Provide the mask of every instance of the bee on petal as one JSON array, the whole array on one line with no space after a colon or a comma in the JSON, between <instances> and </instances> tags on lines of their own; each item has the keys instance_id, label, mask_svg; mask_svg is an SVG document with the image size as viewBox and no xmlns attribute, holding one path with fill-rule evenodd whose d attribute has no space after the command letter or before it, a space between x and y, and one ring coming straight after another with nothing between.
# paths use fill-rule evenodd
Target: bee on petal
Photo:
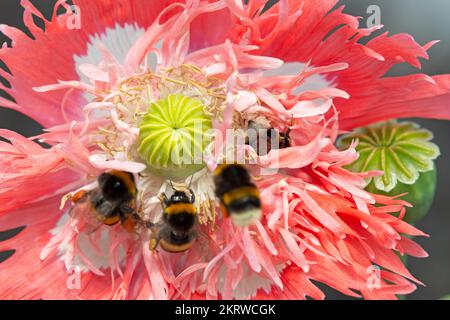
<instances>
[{"instance_id":1,"label":"bee on petal","mask_svg":"<svg viewBox=\"0 0 450 320\"><path fill-rule=\"evenodd\" d=\"M254 121L249 121L248 126L248 134L246 138L246 144L252 146L259 156L263 156L268 154L272 149L283 149L288 148L292 146L292 141L290 135L291 131L290 127L284 132L278 130L272 127L267 127Z\"/></svg>"},{"instance_id":2,"label":"bee on petal","mask_svg":"<svg viewBox=\"0 0 450 320\"><path fill-rule=\"evenodd\" d=\"M142 222L140 217L135 210L135 204L137 189L134 177L131 173L117 170L103 173L97 178L98 186L92 190L88 191L82 190L74 194L71 198L73 205L70 214L72 217L76 217L79 222L84 224L83 230L90 232L94 231L102 225L113 226L120 222L125 229L131 232L135 230L136 225Z\"/></svg>"},{"instance_id":3,"label":"bee on petal","mask_svg":"<svg viewBox=\"0 0 450 320\"><path fill-rule=\"evenodd\" d=\"M252 181L249 172L243 165L235 164L222 164L217 167L214 173L215 190L216 196L220 199L222 212L226 217L230 217L236 226L243 227L249 226L260 219L262 214L260 196L259 190Z\"/></svg>"},{"instance_id":4,"label":"bee on petal","mask_svg":"<svg viewBox=\"0 0 450 320\"><path fill-rule=\"evenodd\" d=\"M173 188L174 192L169 198L164 192L159 195L163 209L162 221L154 225L150 224L149 227L154 230L155 237L151 238L150 249L154 250L159 244L164 251L171 252L184 252L191 248L197 236L196 226L197 224L197 210L195 206L195 196L192 190L189 188L184 189L180 188Z\"/></svg>"}]
</instances>

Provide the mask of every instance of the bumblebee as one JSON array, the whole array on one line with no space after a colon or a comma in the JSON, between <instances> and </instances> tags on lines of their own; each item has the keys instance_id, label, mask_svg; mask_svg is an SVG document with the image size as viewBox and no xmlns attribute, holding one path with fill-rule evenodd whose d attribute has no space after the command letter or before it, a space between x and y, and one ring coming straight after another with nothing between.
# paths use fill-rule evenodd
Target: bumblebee
<instances>
[{"instance_id":1,"label":"bumblebee","mask_svg":"<svg viewBox=\"0 0 450 320\"><path fill-rule=\"evenodd\" d=\"M150 226L157 229L157 236L150 241L150 249L154 250L159 243L161 247L164 251L176 253L186 251L191 248L197 236L196 230L197 216L197 211L195 205L195 196L192 190L188 188L184 190L174 188L174 192L169 199L164 192L159 196L160 198L163 209L163 213L162 222L158 225Z\"/></svg>"},{"instance_id":2,"label":"bumblebee","mask_svg":"<svg viewBox=\"0 0 450 320\"><path fill-rule=\"evenodd\" d=\"M251 137L247 136L246 140L246 144L252 146L254 150L256 150L259 156L263 156L269 153L274 146L276 150L277 149L281 149L288 148L292 146L290 134L291 128L289 127L286 132L281 132L277 129L273 128L262 127L253 121L249 121L248 128L256 131L256 137ZM266 147L261 146L260 133L261 130L265 130Z\"/></svg>"},{"instance_id":3,"label":"bumblebee","mask_svg":"<svg viewBox=\"0 0 450 320\"><path fill-rule=\"evenodd\" d=\"M131 232L135 227L138 222L141 222L140 217L136 212L134 208L137 189L133 175L128 172L114 170L103 173L97 178L98 186L94 189L90 191L80 191L73 195L71 199L74 205L71 211L71 215L83 219L86 225L90 225L93 231L103 224L110 226L116 225L117 223L121 222L125 229Z\"/></svg>"},{"instance_id":4,"label":"bumblebee","mask_svg":"<svg viewBox=\"0 0 450 320\"><path fill-rule=\"evenodd\" d=\"M285 132L280 132L279 131L277 140L278 142L278 148L281 149L288 148L292 146L292 141L290 136L291 128L287 128L289 129Z\"/></svg>"},{"instance_id":5,"label":"bumblebee","mask_svg":"<svg viewBox=\"0 0 450 320\"><path fill-rule=\"evenodd\" d=\"M260 219L262 214L259 190L252 181L248 171L243 165L235 164L222 164L217 167L214 173L215 192L221 203L221 209L224 215L231 218L233 223L237 226L242 227L248 226Z\"/></svg>"}]
</instances>

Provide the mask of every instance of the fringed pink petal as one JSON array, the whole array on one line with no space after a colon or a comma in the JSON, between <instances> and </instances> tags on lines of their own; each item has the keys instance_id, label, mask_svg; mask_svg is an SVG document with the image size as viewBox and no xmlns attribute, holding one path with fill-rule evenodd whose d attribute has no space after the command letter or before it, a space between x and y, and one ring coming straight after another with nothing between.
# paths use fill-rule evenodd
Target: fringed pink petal
<instances>
[{"instance_id":1,"label":"fringed pink petal","mask_svg":"<svg viewBox=\"0 0 450 320\"><path fill-rule=\"evenodd\" d=\"M26 210L32 210L37 213L42 212L48 213L45 221L31 224L15 237L1 243L0 251L13 249L17 251L8 259L1 264L0 281L4 286L0 293L1 299L76 299L80 297L88 298L94 296L100 299L106 298L107 289L110 284L105 277L97 277L90 273L80 272L79 282L76 273L76 269L68 270L64 267L64 262L58 255L54 255L44 262L40 258L41 252L53 236L49 231L54 228L61 214L58 208L60 199L56 199L51 202L30 205ZM21 212L15 212L10 216L21 216Z\"/></svg>"},{"instance_id":2,"label":"fringed pink petal","mask_svg":"<svg viewBox=\"0 0 450 320\"><path fill-rule=\"evenodd\" d=\"M113 28L117 25L134 24L143 28L148 28L164 8L175 1L171 0L158 1L149 6L147 0L140 0L129 3L124 0L95 2L84 0L78 0L73 2L79 9L80 28L69 28L68 20L74 18L70 7L63 1L59 1L55 8L51 21L43 20L45 24L45 31L36 26L32 18L32 14L42 16L34 6L28 1L22 1L21 5L25 8L24 17L25 23L32 33L34 40L18 29L2 26L2 31L13 40L13 48L0 48L0 57L8 67L12 74L2 74L11 85L12 89L0 86L16 100L15 103L0 97L0 103L4 106L21 112L34 119L45 126L51 126L59 124L69 119L80 119L80 109L87 101L80 91L67 97L65 115L61 108L61 101L65 100L65 91L58 91L36 94L33 88L63 80L78 79L74 57L86 55L90 37L103 33L108 28ZM57 16L56 11L61 5L68 13Z\"/></svg>"},{"instance_id":3,"label":"fringed pink petal","mask_svg":"<svg viewBox=\"0 0 450 320\"><path fill-rule=\"evenodd\" d=\"M429 256L428 254L421 246L410 239L405 237L401 237L403 238L398 242L398 249L401 254L407 254L414 257L424 258Z\"/></svg>"},{"instance_id":4,"label":"fringed pink petal","mask_svg":"<svg viewBox=\"0 0 450 320\"><path fill-rule=\"evenodd\" d=\"M395 78L382 78L393 65L405 62L420 69L420 59L428 59L427 52L436 41L420 46L409 34L398 34L390 36L386 33L376 37L364 45L359 42L360 38L367 37L382 26L377 26L370 29L360 29L357 18L343 13L343 6L330 12L337 1L316 1L308 0L301 3L286 0L287 6L281 2L260 16L253 19L256 26L247 29L252 36L269 35L271 30L279 24L280 17L293 17L294 23L285 18L280 20L286 28L279 30L275 35L263 40L250 36L251 43L263 45L258 53L276 57L288 62L299 62L311 64L316 68L344 62L349 67L328 75L334 86L348 93L351 97L348 102L337 98L335 103L340 115L340 128L346 130L384 120L407 117L421 117L439 119L450 119L450 109L448 105L450 90L448 75L437 76L432 78L422 74ZM235 28L236 32L242 28L247 28L242 24ZM297 32L291 32L293 27Z\"/></svg>"},{"instance_id":5,"label":"fringed pink petal","mask_svg":"<svg viewBox=\"0 0 450 320\"><path fill-rule=\"evenodd\" d=\"M253 241L250 236L248 228L244 228L242 232L243 248L243 250L248 260L248 262L251 268L258 274L261 270L261 265L258 257L256 251L255 245Z\"/></svg>"},{"instance_id":6,"label":"fringed pink petal","mask_svg":"<svg viewBox=\"0 0 450 320\"><path fill-rule=\"evenodd\" d=\"M282 290L283 290L283 284L281 279L270 258L271 257L258 247L257 246L256 251L257 255L263 269L274 283L277 286Z\"/></svg>"},{"instance_id":7,"label":"fringed pink petal","mask_svg":"<svg viewBox=\"0 0 450 320\"><path fill-rule=\"evenodd\" d=\"M401 77L376 79L366 84L361 84L348 92L353 96L345 105L341 103L336 103L341 112L341 128L345 130L349 130L353 128L389 119L410 117L440 119L450 119L450 108L448 103L450 100L450 76L446 75L431 77L421 74Z\"/></svg>"},{"instance_id":8,"label":"fringed pink petal","mask_svg":"<svg viewBox=\"0 0 450 320\"><path fill-rule=\"evenodd\" d=\"M325 297L321 290L314 285L308 278L305 274L301 272L299 268L291 266L283 270L281 278L282 279L283 287L281 288L273 287L269 293L259 290L255 298L259 300L274 299L306 299L306 297L309 297L320 300L324 299Z\"/></svg>"},{"instance_id":9,"label":"fringed pink petal","mask_svg":"<svg viewBox=\"0 0 450 320\"><path fill-rule=\"evenodd\" d=\"M42 200L51 198L57 195L62 195L78 187L80 184L78 175L68 170L62 154L56 149L45 149L36 143L31 141L26 138L7 130L1 130L0 134L11 142L0 142L1 147L8 150L8 152L4 152L0 164L0 175L2 182L0 189L0 198L2 202L2 207L0 211L0 216L4 215L38 199ZM21 197L17 197L17 190L21 190Z\"/></svg>"},{"instance_id":10,"label":"fringed pink petal","mask_svg":"<svg viewBox=\"0 0 450 320\"><path fill-rule=\"evenodd\" d=\"M143 246L143 254L146 268L147 268L148 275L150 282L152 295L154 299L159 300L163 300L167 299L168 295L168 289L167 284L164 280L160 272L161 268L159 259L155 254L149 251L147 246Z\"/></svg>"}]
</instances>

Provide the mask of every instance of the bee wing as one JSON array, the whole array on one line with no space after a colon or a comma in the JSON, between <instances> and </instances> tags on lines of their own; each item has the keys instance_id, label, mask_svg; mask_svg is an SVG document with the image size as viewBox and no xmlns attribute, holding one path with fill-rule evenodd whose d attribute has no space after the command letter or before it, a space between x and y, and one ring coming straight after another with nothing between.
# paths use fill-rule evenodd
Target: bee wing
<instances>
[{"instance_id":1,"label":"bee wing","mask_svg":"<svg viewBox=\"0 0 450 320\"><path fill-rule=\"evenodd\" d=\"M79 232L89 234L94 232L103 225L103 222L99 215L97 214L92 206L90 199L90 195L89 194L84 197L75 203L73 205L69 212L71 219L72 226Z\"/></svg>"}]
</instances>

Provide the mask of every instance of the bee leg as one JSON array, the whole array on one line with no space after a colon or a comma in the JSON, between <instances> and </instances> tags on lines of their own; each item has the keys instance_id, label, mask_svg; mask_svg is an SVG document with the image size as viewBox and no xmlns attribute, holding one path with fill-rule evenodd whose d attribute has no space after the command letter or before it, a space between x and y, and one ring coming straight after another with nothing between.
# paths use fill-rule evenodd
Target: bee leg
<instances>
[{"instance_id":1,"label":"bee leg","mask_svg":"<svg viewBox=\"0 0 450 320\"><path fill-rule=\"evenodd\" d=\"M190 201L193 205L194 204L196 199L195 196L194 192L191 190L190 189L191 196Z\"/></svg>"},{"instance_id":2,"label":"bee leg","mask_svg":"<svg viewBox=\"0 0 450 320\"><path fill-rule=\"evenodd\" d=\"M72 203L76 203L83 199L84 199L88 192L85 190L80 190L71 196L70 198L72 202Z\"/></svg>"},{"instance_id":3,"label":"bee leg","mask_svg":"<svg viewBox=\"0 0 450 320\"><path fill-rule=\"evenodd\" d=\"M161 205L163 208L167 206L169 202L169 200L165 193L163 191L158 197L161 203Z\"/></svg>"},{"instance_id":4,"label":"bee leg","mask_svg":"<svg viewBox=\"0 0 450 320\"><path fill-rule=\"evenodd\" d=\"M143 220L143 223L147 229L151 229L150 230L156 227L156 224L150 221L147 221Z\"/></svg>"},{"instance_id":5,"label":"bee leg","mask_svg":"<svg viewBox=\"0 0 450 320\"><path fill-rule=\"evenodd\" d=\"M136 210L127 204L122 204L119 209L119 211L121 215L121 217L125 218L130 217L137 221L141 221L142 220L141 218L136 211Z\"/></svg>"},{"instance_id":6,"label":"bee leg","mask_svg":"<svg viewBox=\"0 0 450 320\"><path fill-rule=\"evenodd\" d=\"M149 248L152 252L156 250L157 246L158 246L161 239L161 236L159 232L158 233L156 237L152 236L150 239L149 246Z\"/></svg>"},{"instance_id":7,"label":"bee leg","mask_svg":"<svg viewBox=\"0 0 450 320\"><path fill-rule=\"evenodd\" d=\"M137 230L136 226L140 226L144 225L144 227L146 223L137 212L136 210L127 204L122 204L119 208L119 214L121 218L121 222L125 229L131 233L133 232L137 234L138 234L138 230Z\"/></svg>"}]
</instances>

